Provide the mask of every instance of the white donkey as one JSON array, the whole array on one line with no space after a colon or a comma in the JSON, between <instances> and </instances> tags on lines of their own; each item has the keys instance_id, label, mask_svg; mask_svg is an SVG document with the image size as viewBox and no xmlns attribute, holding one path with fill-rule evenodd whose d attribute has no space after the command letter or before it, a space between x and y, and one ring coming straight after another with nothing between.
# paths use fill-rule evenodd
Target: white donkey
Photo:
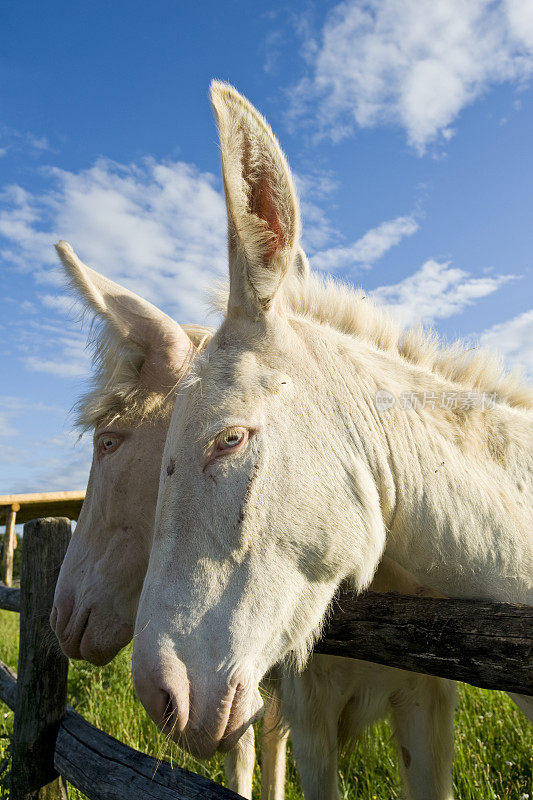
<instances>
[{"instance_id":1,"label":"white donkey","mask_svg":"<svg viewBox=\"0 0 533 800\"><path fill-rule=\"evenodd\" d=\"M136 608L150 548L161 458L173 400L172 391L188 369L194 354L203 348L213 332L193 326L180 326L152 305L84 265L67 243L59 243L58 250L73 289L103 326L96 340L97 375L94 389L78 403L78 423L84 428L94 429L94 458L84 506L58 580L51 622L66 655L85 659L97 664L107 663L131 639ZM318 718L331 738L318 755L319 772L336 783L337 719L347 706L350 710L350 733L385 713L388 702L392 705L402 760L412 760L412 767L405 770L409 786L423 773L431 782L442 773L441 783L450 784L453 693L450 702L447 682L361 662L316 656L294 691L287 692L286 707L297 732ZM284 796L285 735L275 724L275 709L269 705L263 729L263 797L278 800ZM225 760L229 785L245 797L250 796L254 757L252 728ZM449 741L440 760L428 744L423 754L411 748L405 722L425 725L435 714L435 708L440 708L441 737ZM398 566L385 559L371 588L378 590L394 590L419 594L428 592ZM308 266L302 252L296 262L299 279L307 280ZM300 753L298 734L295 741L301 773L306 775L307 752ZM448 702L439 707L438 698L444 696ZM404 709L400 718L395 708Z\"/></svg>"},{"instance_id":2,"label":"white donkey","mask_svg":"<svg viewBox=\"0 0 533 800\"><path fill-rule=\"evenodd\" d=\"M137 692L150 714L159 722L169 701L172 707L165 726L199 756L232 746L261 711L258 681L273 665L292 654L303 665L337 586L348 577L358 591L369 585L383 552L444 594L530 603L533 597L533 545L531 530L533 394L502 374L483 354L440 348L432 336L403 332L367 299L345 287L311 278L288 303L284 286L298 246L300 226L298 205L288 165L266 121L230 86L213 83L212 97L219 128L228 217L230 292L225 320L179 389L163 457L154 541L137 617L133 664ZM378 390L424 396L431 401L379 413L374 402ZM494 409L476 401L483 391L495 395ZM517 698L524 709L531 709L531 700Z\"/></svg>"}]
</instances>

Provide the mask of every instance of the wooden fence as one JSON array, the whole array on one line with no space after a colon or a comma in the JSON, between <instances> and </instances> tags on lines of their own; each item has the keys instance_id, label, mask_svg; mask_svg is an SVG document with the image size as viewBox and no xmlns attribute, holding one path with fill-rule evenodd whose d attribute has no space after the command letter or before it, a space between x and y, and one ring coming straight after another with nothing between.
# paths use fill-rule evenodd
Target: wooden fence
<instances>
[{"instance_id":1,"label":"wooden fence","mask_svg":"<svg viewBox=\"0 0 533 800\"><path fill-rule=\"evenodd\" d=\"M12 751L11 800L57 800L67 798L67 780L93 800L125 800L135 796L158 800L237 800L237 794L201 776L143 755L96 728L66 705L67 661L54 641L48 622L57 575L70 538L70 522L66 519L41 519L27 523L24 529L21 589L0 587L0 608L20 612L20 641L18 675L0 661L0 699L15 711ZM476 601L422 599L395 595L373 594L356 598L345 592L335 599L334 608L316 652L367 660L407 669L462 680L485 687L533 695L533 608Z\"/></svg>"}]
</instances>

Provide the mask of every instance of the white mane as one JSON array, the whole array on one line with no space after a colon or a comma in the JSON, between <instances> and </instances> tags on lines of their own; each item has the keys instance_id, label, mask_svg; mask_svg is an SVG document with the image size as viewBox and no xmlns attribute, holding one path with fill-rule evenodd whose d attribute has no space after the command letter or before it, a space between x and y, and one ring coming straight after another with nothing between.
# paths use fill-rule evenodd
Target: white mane
<instances>
[{"instance_id":1,"label":"white mane","mask_svg":"<svg viewBox=\"0 0 533 800\"><path fill-rule=\"evenodd\" d=\"M292 282L285 287L284 295L288 310L293 314L330 326L343 333L369 341L380 350L396 354L406 360L469 390L480 390L495 394L499 401L515 407L533 409L533 389L523 384L519 372L508 373L504 368L502 361L496 354L484 349L474 349L460 342L447 346L443 345L435 331L421 327L406 329L393 319L388 311L374 303L361 289L355 290L331 278L325 278L312 274L305 285Z\"/></svg>"}]
</instances>

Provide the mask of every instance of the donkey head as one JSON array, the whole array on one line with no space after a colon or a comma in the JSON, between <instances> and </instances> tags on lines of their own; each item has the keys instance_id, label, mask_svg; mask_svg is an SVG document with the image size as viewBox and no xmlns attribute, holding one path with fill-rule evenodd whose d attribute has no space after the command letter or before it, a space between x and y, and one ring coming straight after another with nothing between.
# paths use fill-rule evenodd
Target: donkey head
<instances>
[{"instance_id":1,"label":"donkey head","mask_svg":"<svg viewBox=\"0 0 533 800\"><path fill-rule=\"evenodd\" d=\"M349 572L359 589L369 583L384 546L384 529L378 496L352 406L353 398L345 389L339 363L346 339L325 326L290 313L283 288L292 280L300 232L299 208L288 164L265 119L230 86L214 82L211 93L219 130L228 217L230 290L225 319L203 354L196 359L189 378L180 386L164 451L153 547L139 608L134 643L134 678L140 699L154 719L195 754L206 757L217 748L229 749L262 709L257 683L272 665L291 653L304 658L337 586Z\"/></svg>"}]
</instances>

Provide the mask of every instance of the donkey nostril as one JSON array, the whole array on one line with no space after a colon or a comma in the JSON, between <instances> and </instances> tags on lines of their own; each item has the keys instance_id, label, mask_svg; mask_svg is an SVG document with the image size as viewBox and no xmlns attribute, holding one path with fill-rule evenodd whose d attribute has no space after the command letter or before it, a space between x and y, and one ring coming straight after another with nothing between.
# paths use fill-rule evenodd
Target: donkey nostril
<instances>
[{"instance_id":1,"label":"donkey nostril","mask_svg":"<svg viewBox=\"0 0 533 800\"><path fill-rule=\"evenodd\" d=\"M187 726L189 714L189 686L184 667L177 659L170 659L162 663L151 664L140 649L138 638L134 643L133 664L133 680L137 694L147 712L161 730L174 740L178 739Z\"/></svg>"}]
</instances>

